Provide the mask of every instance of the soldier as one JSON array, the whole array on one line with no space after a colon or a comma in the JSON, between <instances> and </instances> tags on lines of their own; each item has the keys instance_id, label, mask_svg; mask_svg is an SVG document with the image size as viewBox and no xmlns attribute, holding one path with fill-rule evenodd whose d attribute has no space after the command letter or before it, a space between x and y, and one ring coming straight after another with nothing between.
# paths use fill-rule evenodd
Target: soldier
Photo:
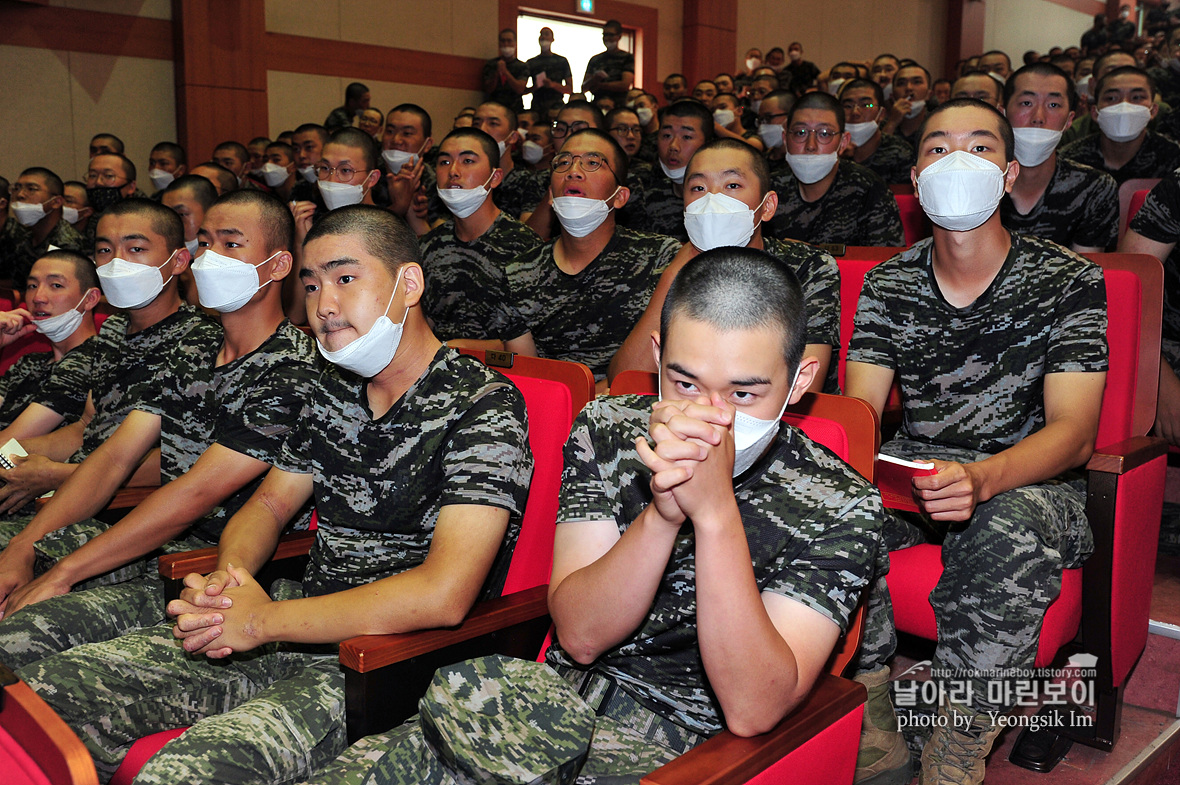
<instances>
[{"instance_id":1,"label":"soldier","mask_svg":"<svg viewBox=\"0 0 1180 785\"><path fill-rule=\"evenodd\" d=\"M137 776L138 783L296 781L332 759L346 747L343 720L344 678L334 644L358 634L398 632L458 624L478 597L499 594L527 495L531 469L523 398L506 378L437 341L421 311L423 283L416 238L404 223L380 208L360 205L336 209L311 228L299 272L321 352L340 370L321 374L321 383L305 403L297 427L258 490L227 524L219 544L218 570L207 576L189 575L181 599L169 604L177 625L148 627L108 642L84 645L21 670L23 677L85 738L100 770L109 776L124 755L128 740L169 727L193 726L147 762ZM313 498L318 515L317 539L302 584L280 583L273 601L251 576L269 559L282 528ZM141 713L114 708L129 702L151 708Z\"/></svg>"},{"instance_id":2,"label":"soldier","mask_svg":"<svg viewBox=\"0 0 1180 785\"><path fill-rule=\"evenodd\" d=\"M1094 548L1086 518L1084 482L1070 470L1084 464L1093 450L1107 366L1105 292L1101 268L1054 243L1010 232L1001 225L998 202L1019 174L1011 128L999 112L975 99L954 99L932 111L922 132L914 181L924 208L935 225L934 236L871 270L864 281L847 363L846 394L866 400L881 413L895 378L900 382L904 414L901 432L880 451L909 460L933 461L938 474L913 479L913 489L924 520L941 529L951 527L942 544L943 573L930 596L939 630L933 668L963 675L961 681L940 680L939 721L922 754L922 782L982 783L985 759L1001 726L994 717L1010 707L989 685L989 673L1032 667L1044 611L1059 591L1062 568L1078 567ZM888 660L896 643L887 591L879 579L872 592L858 678L870 688L857 780L909 782L909 757L888 699ZM893 550L927 540L927 532L909 519L889 516L884 539Z\"/></svg>"},{"instance_id":3,"label":"soldier","mask_svg":"<svg viewBox=\"0 0 1180 785\"><path fill-rule=\"evenodd\" d=\"M849 144L841 154L877 174L888 184L908 183L914 155L911 146L895 134L882 134L879 123L885 112L883 92L879 84L867 79L852 79L843 85L838 96L845 115L845 130L849 135Z\"/></svg>"},{"instance_id":4,"label":"soldier","mask_svg":"<svg viewBox=\"0 0 1180 785\"><path fill-rule=\"evenodd\" d=\"M453 217L420 239L425 286L422 305L437 337L451 344L503 350L503 339L511 314L506 269L509 262L542 242L533 231L499 209L489 196L499 186L503 171L496 165L501 158L494 138L475 128L453 130L442 141L437 162L438 192Z\"/></svg>"},{"instance_id":5,"label":"soldier","mask_svg":"<svg viewBox=\"0 0 1180 785\"><path fill-rule=\"evenodd\" d=\"M632 226L640 226L648 231L673 237L682 242L687 240L683 222L684 178L689 161L699 148L713 139L715 122L711 111L698 101L686 99L677 102L661 111L658 138L658 172L653 168L650 176L644 181L641 193L642 206L633 219Z\"/></svg>"},{"instance_id":6,"label":"soldier","mask_svg":"<svg viewBox=\"0 0 1180 785\"><path fill-rule=\"evenodd\" d=\"M843 110L838 100L826 93L814 92L802 96L790 110L785 129L787 170L772 176L772 186L778 195L778 209L766 232L779 239L792 239L812 243L839 243L864 246L905 246L905 239L898 204L882 178L867 168L848 160L839 160L839 154L848 143Z\"/></svg>"},{"instance_id":7,"label":"soldier","mask_svg":"<svg viewBox=\"0 0 1180 785\"><path fill-rule=\"evenodd\" d=\"M455 746L453 754L503 760L505 751L519 748L524 756L537 745L513 742L539 733L561 745L565 773L580 783L634 781L725 728L742 737L763 733L779 722L810 690L861 596L880 550L881 502L875 490L838 459L793 428L780 426L780 413L810 385L818 364L803 356L806 316L799 284L787 268L763 251L728 247L705 252L685 265L669 290L660 324L649 345L660 369L661 402L638 396L601 397L581 411L567 445L548 602L559 640L547 652L546 663L582 695L552 698L561 689L549 675L522 682L536 666L481 659L449 669L468 678L437 683L422 708L434 717L440 703L451 707L447 721L468 728L482 719L446 695L485 692L508 696L504 711L495 713L496 733L462 733L476 744ZM388 783L440 783L429 765L404 753L423 745L403 728L364 740L314 780L327 783L360 782L370 773ZM588 758L579 761L589 737L590 708L597 712ZM514 713L520 703L549 705L545 712Z\"/></svg>"},{"instance_id":8,"label":"soldier","mask_svg":"<svg viewBox=\"0 0 1180 785\"><path fill-rule=\"evenodd\" d=\"M215 546L226 521L250 496L276 458L304 403L312 392L319 369L310 339L282 317L280 281L291 271L293 220L284 203L255 189L227 193L210 208L199 234L204 250L192 266L204 307L220 311L222 328L191 333L173 352L153 388L102 445L89 455L20 535L35 539L38 577L10 594L0 626L0 649L11 666L24 665L82 643L113 638L127 630L160 623L163 586L147 557L158 549L180 551ZM161 488L112 526L92 518L158 442ZM64 597L72 589L105 586Z\"/></svg>"},{"instance_id":9,"label":"soldier","mask_svg":"<svg viewBox=\"0 0 1180 785\"><path fill-rule=\"evenodd\" d=\"M631 196L625 184L628 170L626 156L614 138L597 129L586 128L571 134L553 161L550 188L553 209L562 225L559 237L513 260L507 270L515 315L505 335L507 350L529 355L571 360L588 364L604 389L608 363L642 312L664 268L669 264L681 244L669 237L644 233L616 226L615 213Z\"/></svg>"}]
</instances>

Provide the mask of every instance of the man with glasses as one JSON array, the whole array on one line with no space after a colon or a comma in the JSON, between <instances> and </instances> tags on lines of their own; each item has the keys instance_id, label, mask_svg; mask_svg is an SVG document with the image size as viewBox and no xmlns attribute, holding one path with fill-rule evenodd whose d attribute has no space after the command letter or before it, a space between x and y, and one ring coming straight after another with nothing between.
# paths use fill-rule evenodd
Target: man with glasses
<instances>
[{"instance_id":1,"label":"man with glasses","mask_svg":"<svg viewBox=\"0 0 1180 785\"><path fill-rule=\"evenodd\" d=\"M105 210L122 199L134 196L145 196L137 189L135 165L128 158L117 153L102 153L91 158L86 177L87 195L93 213L83 235L86 248L92 248L98 223Z\"/></svg>"},{"instance_id":2,"label":"man with glasses","mask_svg":"<svg viewBox=\"0 0 1180 785\"><path fill-rule=\"evenodd\" d=\"M785 125L795 101L795 96L790 91L774 89L765 93L763 98L751 102L752 107L757 104L756 128L765 149L769 165L773 174L785 168ZM754 84L754 89L771 82L778 83L773 78L765 79L759 77Z\"/></svg>"},{"instance_id":3,"label":"man with glasses","mask_svg":"<svg viewBox=\"0 0 1180 785\"><path fill-rule=\"evenodd\" d=\"M554 154L560 152L567 139L574 133L589 128L605 130L605 123L602 113L594 106L585 100L577 99L569 102L561 110L551 131L554 147ZM531 212L521 218L542 240L549 241L556 230L556 222L548 187L550 170L546 169L544 182L546 187L544 195Z\"/></svg>"},{"instance_id":4,"label":"man with glasses","mask_svg":"<svg viewBox=\"0 0 1180 785\"><path fill-rule=\"evenodd\" d=\"M604 392L608 363L646 307L661 272L670 262L681 244L672 238L639 232L616 225L615 211L628 201L626 154L610 134L588 127L571 135L553 161L549 192L562 229L556 239L522 255L508 265L508 277L516 319L505 334L507 349L518 353L583 362L590 367Z\"/></svg>"},{"instance_id":5,"label":"man with glasses","mask_svg":"<svg viewBox=\"0 0 1180 785\"><path fill-rule=\"evenodd\" d=\"M23 171L11 188L12 210L18 222L28 229L28 234L15 259L11 275L15 288L23 292L26 278L35 261L49 252L50 245L60 249L80 252L84 250L84 238L63 218L64 186L60 178L50 169L34 167Z\"/></svg>"},{"instance_id":6,"label":"man with glasses","mask_svg":"<svg viewBox=\"0 0 1180 785\"><path fill-rule=\"evenodd\" d=\"M914 156L913 149L901 138L892 134L882 134L879 123L885 113L882 90L879 84L866 79L853 79L842 86L839 95L845 118L845 129L849 135L849 142L842 155L878 174L888 184L902 184L910 182L910 171Z\"/></svg>"},{"instance_id":7,"label":"man with glasses","mask_svg":"<svg viewBox=\"0 0 1180 785\"><path fill-rule=\"evenodd\" d=\"M772 186L778 195L779 206L767 229L772 237L815 243L833 243L862 246L905 246L905 238L897 203L882 178L867 168L848 160L839 160L839 155L848 142L843 110L839 102L827 93L813 92L802 96L792 109L787 121L785 146L788 168L773 175Z\"/></svg>"},{"instance_id":8,"label":"man with glasses","mask_svg":"<svg viewBox=\"0 0 1180 785\"><path fill-rule=\"evenodd\" d=\"M588 63L582 86L582 91L593 93L595 100L606 97L612 99L616 107L624 105L626 93L631 87L634 81L635 68L634 55L619 48L623 30L619 21L610 20L604 24L602 37L606 50L591 57Z\"/></svg>"},{"instance_id":9,"label":"man with glasses","mask_svg":"<svg viewBox=\"0 0 1180 785\"><path fill-rule=\"evenodd\" d=\"M658 144L658 170L653 168L650 176L643 182L642 197L642 215L636 216L645 230L673 237L682 242L688 241L683 219L683 183L688 164L696 150L714 138L714 119L711 111L696 100L681 100L661 111Z\"/></svg>"}]
</instances>

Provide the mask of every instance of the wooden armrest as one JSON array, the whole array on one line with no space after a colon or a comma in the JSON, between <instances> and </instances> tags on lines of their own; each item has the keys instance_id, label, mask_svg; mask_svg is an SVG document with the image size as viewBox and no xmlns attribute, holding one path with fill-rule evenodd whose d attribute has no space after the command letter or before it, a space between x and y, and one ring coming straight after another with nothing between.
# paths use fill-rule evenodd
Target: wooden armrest
<instances>
[{"instance_id":1,"label":"wooden armrest","mask_svg":"<svg viewBox=\"0 0 1180 785\"><path fill-rule=\"evenodd\" d=\"M809 696L788 716L769 732L755 737L742 738L726 731L719 734L643 778L642 785L721 785L744 783L865 702L868 694L864 685L837 677L825 674L817 682Z\"/></svg>"},{"instance_id":2,"label":"wooden armrest","mask_svg":"<svg viewBox=\"0 0 1180 785\"><path fill-rule=\"evenodd\" d=\"M547 606L547 586L542 585L476 605L461 624L456 627L387 635L362 636L342 642L340 649L340 660L346 675L346 721L349 743L365 736L384 731L406 720L416 712L418 703L438 667L495 653L530 660L537 656L550 624Z\"/></svg>"},{"instance_id":3,"label":"wooden armrest","mask_svg":"<svg viewBox=\"0 0 1180 785\"><path fill-rule=\"evenodd\" d=\"M1115 474L1123 474L1160 456L1167 453L1167 444L1165 440L1156 437L1138 436L1110 445L1095 450L1086 466L1086 470Z\"/></svg>"},{"instance_id":4,"label":"wooden armrest","mask_svg":"<svg viewBox=\"0 0 1180 785\"><path fill-rule=\"evenodd\" d=\"M113 510L134 508L154 492L159 489L159 485L124 487L119 489L107 504L104 510ZM38 510L45 506L50 498L38 498L35 503Z\"/></svg>"},{"instance_id":5,"label":"wooden armrest","mask_svg":"<svg viewBox=\"0 0 1180 785\"><path fill-rule=\"evenodd\" d=\"M164 555L159 558L159 574L166 580L181 580L190 573L205 574L214 570L217 564L218 550L215 546L181 553ZM280 537L271 561L307 555L315 538L315 531L299 531Z\"/></svg>"},{"instance_id":6,"label":"wooden armrest","mask_svg":"<svg viewBox=\"0 0 1180 785\"><path fill-rule=\"evenodd\" d=\"M97 785L98 777L90 755L81 741L53 710L7 667L0 665L0 724L20 747L28 752L47 777L47 781L55 783L64 782L76 785Z\"/></svg>"}]
</instances>

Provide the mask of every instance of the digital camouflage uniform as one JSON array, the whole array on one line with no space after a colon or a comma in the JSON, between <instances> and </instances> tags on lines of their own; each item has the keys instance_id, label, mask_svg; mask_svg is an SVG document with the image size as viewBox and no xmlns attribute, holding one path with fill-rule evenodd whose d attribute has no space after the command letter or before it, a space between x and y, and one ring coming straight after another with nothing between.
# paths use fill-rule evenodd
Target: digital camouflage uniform
<instances>
[{"instance_id":1,"label":"digital camouflage uniform","mask_svg":"<svg viewBox=\"0 0 1180 785\"><path fill-rule=\"evenodd\" d=\"M1119 211L1118 188L1111 176L1093 168L1059 156L1053 173L1042 197L1026 215L1018 212L1009 194L1004 195L1001 202L1001 220L1004 227L1015 232L1032 235L1069 247L1074 244L1102 249L1113 248L1117 244Z\"/></svg>"},{"instance_id":2,"label":"digital camouflage uniform","mask_svg":"<svg viewBox=\"0 0 1180 785\"><path fill-rule=\"evenodd\" d=\"M341 129L352 126L353 116L344 105L333 109L322 124L329 134Z\"/></svg>"},{"instance_id":3,"label":"digital camouflage uniform","mask_svg":"<svg viewBox=\"0 0 1180 785\"><path fill-rule=\"evenodd\" d=\"M523 111L523 104L522 95L498 76L498 64L503 59L512 77L526 84L530 76L529 69L526 63L514 56L509 59L498 57L487 60L481 70L481 84L493 79L496 79L496 87L490 92L485 95L485 100L498 102L518 113Z\"/></svg>"},{"instance_id":4,"label":"digital camouflage uniform","mask_svg":"<svg viewBox=\"0 0 1180 785\"><path fill-rule=\"evenodd\" d=\"M318 596L365 584L416 567L425 559L440 510L450 504L474 504L510 510L511 520L502 550L486 581L481 597L496 596L502 587L528 489L532 466L523 398L506 378L452 349L441 347L429 368L387 412L375 421L368 411L364 381L326 369L275 465L283 471L312 474L319 528L303 583L279 582L279 597ZM193 726L145 764L135 781L141 785L178 782L243 783L290 782L331 761L344 749L344 676L338 665L337 646L273 644L214 663L182 652L167 624L135 631L112 641L81 646L21 670L22 677L80 734L104 775L109 777L134 739L169 727Z\"/></svg>"},{"instance_id":5,"label":"digital camouflage uniform","mask_svg":"<svg viewBox=\"0 0 1180 785\"><path fill-rule=\"evenodd\" d=\"M827 345L832 348L832 358L824 385L824 392L839 394L837 371L839 354L841 349L840 334L840 288L839 267L832 256L805 243L764 238L764 250L785 263L797 278L802 289L807 315L807 344Z\"/></svg>"},{"instance_id":6,"label":"digital camouflage uniform","mask_svg":"<svg viewBox=\"0 0 1180 785\"><path fill-rule=\"evenodd\" d=\"M510 340L531 332L540 356L580 362L588 365L598 379L605 378L609 362L646 308L661 274L681 246L675 239L616 227L614 234L602 252L584 269L574 276L561 271L554 258L554 241L535 248L508 264L508 278L513 297L514 318L503 338Z\"/></svg>"},{"instance_id":7,"label":"digital camouflage uniform","mask_svg":"<svg viewBox=\"0 0 1180 785\"><path fill-rule=\"evenodd\" d=\"M934 282L930 259L931 239L924 240L868 272L861 295L848 360L893 369L902 389L903 419L899 436L881 447L881 452L908 459L974 462L1008 449L1044 426L1043 378L1048 373L1095 373L1107 370L1105 289L1101 269L1057 244L1013 233L1011 251L990 287L971 305L957 309L944 300ZM1032 667L1045 608L1059 594L1062 569L1079 566L1094 548L1084 511L1084 485L1073 472L1062 477L1004 492L977 506L967 529L947 534L942 546L943 574L930 597L940 632L933 667L974 671ZM871 597L860 665L861 672L878 669L892 655L896 642L885 583L877 581ZM884 539L892 550L923 541L922 530L896 516L889 516ZM963 703L977 710L1008 708L989 700L987 675L977 674L966 679L973 692Z\"/></svg>"},{"instance_id":8,"label":"digital camouflage uniform","mask_svg":"<svg viewBox=\"0 0 1180 785\"><path fill-rule=\"evenodd\" d=\"M631 227L644 231L672 237L683 243L688 241L688 237L684 222L684 199L682 190L677 194L678 186L664 174L660 164L653 164L647 177L641 179L642 188L639 194L632 194L629 204L632 208L632 214L628 219Z\"/></svg>"},{"instance_id":9,"label":"digital camouflage uniform","mask_svg":"<svg viewBox=\"0 0 1180 785\"><path fill-rule=\"evenodd\" d=\"M22 356L0 378L0 428L8 427L31 403L40 404L62 416L65 424L76 422L82 415L91 386L93 352L98 340L92 337L69 351L59 361L53 362L53 352L35 352Z\"/></svg>"},{"instance_id":10,"label":"digital camouflage uniform","mask_svg":"<svg viewBox=\"0 0 1180 785\"><path fill-rule=\"evenodd\" d=\"M625 51L620 48L613 50L605 50L593 56L589 59L584 77L583 83L599 70L604 71L607 75L606 82L612 82L620 80L625 72L635 73L635 62L633 53ZM593 93L594 100L605 97L612 98L616 107L623 106L625 102L626 90L619 92L597 92ZM575 90L580 89L582 85L575 85Z\"/></svg>"},{"instance_id":11,"label":"digital camouflage uniform","mask_svg":"<svg viewBox=\"0 0 1180 785\"><path fill-rule=\"evenodd\" d=\"M83 236L69 223L61 217L58 222L41 243L35 246L32 243L32 230L27 234L24 241L19 248L12 275L14 287L22 293L25 289L27 277L37 259L49 252L51 246L60 249L78 252L88 257L93 254L93 245L86 246Z\"/></svg>"},{"instance_id":12,"label":"digital camouflage uniform","mask_svg":"<svg viewBox=\"0 0 1180 785\"><path fill-rule=\"evenodd\" d=\"M1162 178L1180 166L1180 145L1154 132L1149 130L1139 150L1131 160L1119 169L1113 171L1107 167L1099 145L1102 134L1093 134L1072 143L1058 151L1060 156L1091 167L1111 175L1120 187L1126 180L1141 178Z\"/></svg>"},{"instance_id":13,"label":"digital camouflage uniform","mask_svg":"<svg viewBox=\"0 0 1180 785\"><path fill-rule=\"evenodd\" d=\"M23 257L21 249L27 245L29 230L23 226L14 218L10 216L0 224L0 279L12 279L18 263Z\"/></svg>"},{"instance_id":14,"label":"digital camouflage uniform","mask_svg":"<svg viewBox=\"0 0 1180 785\"><path fill-rule=\"evenodd\" d=\"M560 85L566 80L572 80L572 70L566 57L553 53L548 54L542 53L526 61L529 74L533 79L534 88L536 84L536 77L543 72L547 83ZM566 94L552 87L536 87L530 108L541 113L540 122L549 125L549 110L554 107L559 107L565 102Z\"/></svg>"},{"instance_id":15,"label":"digital camouflage uniform","mask_svg":"<svg viewBox=\"0 0 1180 785\"><path fill-rule=\"evenodd\" d=\"M1152 189L1143 206L1131 221L1130 228L1144 237L1159 243L1170 244L1180 242L1180 171L1173 171ZM1164 264L1163 315L1161 345L1161 353L1174 371L1180 372L1180 244L1167 258Z\"/></svg>"},{"instance_id":16,"label":"digital camouflage uniform","mask_svg":"<svg viewBox=\"0 0 1180 785\"><path fill-rule=\"evenodd\" d=\"M639 148L634 157L654 167L658 165L658 132L644 133Z\"/></svg>"},{"instance_id":17,"label":"digital camouflage uniform","mask_svg":"<svg viewBox=\"0 0 1180 785\"><path fill-rule=\"evenodd\" d=\"M541 243L540 238L529 228L502 211L485 232L470 243L459 240L455 234L454 219L449 219L419 240L425 274L424 311L432 323L434 334L442 341L457 339L502 339L511 317L506 269L510 261Z\"/></svg>"},{"instance_id":18,"label":"digital camouflage uniform","mask_svg":"<svg viewBox=\"0 0 1180 785\"><path fill-rule=\"evenodd\" d=\"M576 781L581 785L631 783L723 729L722 713L707 679L698 644L696 622L695 546L691 523L682 525L648 616L630 636L586 667L575 663L555 642L545 659L599 714L589 755ZM844 630L875 567L886 555L879 542L883 514L879 494L844 463L794 429L784 425L769 452L734 482L758 588L789 598L825 616ZM648 434L651 396L615 396L591 402L579 415L564 450L564 468L558 522L614 521L621 535L651 502L650 471L639 457L633 441ZM338 785L367 782L402 783L434 781L405 755L407 726L366 739L313 781ZM495 737L472 734L471 747L492 758L499 752ZM451 700L453 721L461 726L481 719L466 714L476 707ZM496 727L507 735L524 723L524 718L501 717ZM576 717L583 708L571 697L569 712ZM366 781L364 774L375 765L382 775ZM539 723L533 732L545 739L548 726ZM542 697L552 687L542 678ZM504 691L519 689L519 684L505 683ZM394 762L382 760L392 747Z\"/></svg>"},{"instance_id":19,"label":"digital camouflage uniform","mask_svg":"<svg viewBox=\"0 0 1180 785\"><path fill-rule=\"evenodd\" d=\"M792 239L812 243L838 243L855 246L904 247L906 243L897 202L883 179L866 168L845 159L838 162L839 170L828 191L814 202L803 201L798 182L788 166L772 177L771 186L778 193L779 203L775 215L764 228L763 233L781 239Z\"/></svg>"},{"instance_id":20,"label":"digital camouflage uniform","mask_svg":"<svg viewBox=\"0 0 1180 785\"><path fill-rule=\"evenodd\" d=\"M519 220L522 213L534 211L537 205L544 197L550 183L550 174L548 170L531 170L515 167L504 178L500 185L492 191L493 201L502 211Z\"/></svg>"},{"instance_id":21,"label":"digital camouflage uniform","mask_svg":"<svg viewBox=\"0 0 1180 785\"><path fill-rule=\"evenodd\" d=\"M896 135L881 133L880 143L876 151L867 159L858 163L878 174L888 185L911 183L911 170L915 163L914 149L907 141Z\"/></svg>"},{"instance_id":22,"label":"digital camouflage uniform","mask_svg":"<svg viewBox=\"0 0 1180 785\"><path fill-rule=\"evenodd\" d=\"M189 337L172 352L157 381L161 387L134 407L160 418L161 481L166 484L185 474L213 444L273 465L303 406L313 391L320 362L312 340L286 321L258 349L221 366L215 365L224 338L220 330ZM143 558L78 585L75 592L36 603L0 621L0 648L5 664L16 668L84 643L109 640L129 630L163 621L163 589L154 558ZM247 501L262 481L262 474L193 522L187 531L161 548L168 553L215 546L228 519ZM39 571L43 571L108 528L107 524L91 518L49 534L36 545ZM296 528L307 528L308 512L296 519Z\"/></svg>"}]
</instances>

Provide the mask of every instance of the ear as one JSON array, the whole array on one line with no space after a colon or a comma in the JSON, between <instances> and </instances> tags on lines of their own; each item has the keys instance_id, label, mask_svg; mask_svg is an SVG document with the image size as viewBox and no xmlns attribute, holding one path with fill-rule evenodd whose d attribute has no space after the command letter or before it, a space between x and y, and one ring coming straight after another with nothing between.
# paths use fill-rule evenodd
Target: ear
<instances>
[{"instance_id":1,"label":"ear","mask_svg":"<svg viewBox=\"0 0 1180 785\"><path fill-rule=\"evenodd\" d=\"M842 153L851 143L851 137L849 132L846 131L841 134L840 142L837 150L837 154Z\"/></svg>"},{"instance_id":2,"label":"ear","mask_svg":"<svg viewBox=\"0 0 1180 785\"><path fill-rule=\"evenodd\" d=\"M918 174L917 170L916 165L911 167L911 182L914 194L918 194L918 188L917 184L918 180Z\"/></svg>"},{"instance_id":3,"label":"ear","mask_svg":"<svg viewBox=\"0 0 1180 785\"><path fill-rule=\"evenodd\" d=\"M102 293L99 288L95 287L88 290L82 299L83 313L92 311L102 299Z\"/></svg>"},{"instance_id":4,"label":"ear","mask_svg":"<svg viewBox=\"0 0 1180 785\"><path fill-rule=\"evenodd\" d=\"M130 180L124 187L124 196L127 197L131 196L137 188L137 184L135 180Z\"/></svg>"},{"instance_id":5,"label":"ear","mask_svg":"<svg viewBox=\"0 0 1180 785\"><path fill-rule=\"evenodd\" d=\"M405 289L405 307L411 307L418 305L424 292L424 275L420 264L410 262L403 265L402 278Z\"/></svg>"},{"instance_id":6,"label":"ear","mask_svg":"<svg viewBox=\"0 0 1180 785\"><path fill-rule=\"evenodd\" d=\"M1072 125L1075 119L1075 114L1072 110L1068 115L1065 125L1063 130L1069 129Z\"/></svg>"},{"instance_id":7,"label":"ear","mask_svg":"<svg viewBox=\"0 0 1180 785\"><path fill-rule=\"evenodd\" d=\"M1092 104L1090 110L1091 119L1096 123L1098 118L1098 108L1096 104Z\"/></svg>"},{"instance_id":8,"label":"ear","mask_svg":"<svg viewBox=\"0 0 1180 785\"><path fill-rule=\"evenodd\" d=\"M497 167L493 170L489 184L489 190L498 187L503 181L503 168Z\"/></svg>"},{"instance_id":9,"label":"ear","mask_svg":"<svg viewBox=\"0 0 1180 785\"><path fill-rule=\"evenodd\" d=\"M271 268L268 278L273 281L278 281L287 277L291 272L293 268L293 255L288 251L283 251L269 261Z\"/></svg>"},{"instance_id":10,"label":"ear","mask_svg":"<svg viewBox=\"0 0 1180 785\"><path fill-rule=\"evenodd\" d=\"M768 192L764 200L760 216L761 221L766 222L772 219L777 211L778 201L779 203L777 192L772 187Z\"/></svg>"},{"instance_id":11,"label":"ear","mask_svg":"<svg viewBox=\"0 0 1180 785\"><path fill-rule=\"evenodd\" d=\"M174 178L179 178L187 173L187 167L184 165L177 165L174 175Z\"/></svg>"},{"instance_id":12,"label":"ear","mask_svg":"<svg viewBox=\"0 0 1180 785\"><path fill-rule=\"evenodd\" d=\"M1159 102L1153 101L1151 108L1151 118L1154 119L1158 115L1159 109Z\"/></svg>"},{"instance_id":13,"label":"ear","mask_svg":"<svg viewBox=\"0 0 1180 785\"><path fill-rule=\"evenodd\" d=\"M192 260L192 257L186 246L182 245L176 253L170 266L171 275L175 277L180 275L187 270Z\"/></svg>"},{"instance_id":14,"label":"ear","mask_svg":"<svg viewBox=\"0 0 1180 785\"><path fill-rule=\"evenodd\" d=\"M652 331L651 336L651 346L654 360L658 374L658 369L661 368L661 353L660 336L659 331Z\"/></svg>"},{"instance_id":15,"label":"ear","mask_svg":"<svg viewBox=\"0 0 1180 785\"><path fill-rule=\"evenodd\" d=\"M1004 185L1006 193L1010 193L1020 173L1020 163L1014 158L1009 164L1007 172L1004 179L1005 179Z\"/></svg>"},{"instance_id":16,"label":"ear","mask_svg":"<svg viewBox=\"0 0 1180 785\"><path fill-rule=\"evenodd\" d=\"M362 184L363 189L367 191L373 188L380 179L382 175L380 168L374 168L366 177L365 181Z\"/></svg>"},{"instance_id":17,"label":"ear","mask_svg":"<svg viewBox=\"0 0 1180 785\"><path fill-rule=\"evenodd\" d=\"M627 204L631 193L629 189L625 186L620 186L615 194L613 199L610 200L610 206L616 209L620 209Z\"/></svg>"},{"instance_id":18,"label":"ear","mask_svg":"<svg viewBox=\"0 0 1180 785\"><path fill-rule=\"evenodd\" d=\"M55 195L45 202L45 209L48 211L58 210L64 206L64 197L60 195Z\"/></svg>"},{"instance_id":19,"label":"ear","mask_svg":"<svg viewBox=\"0 0 1180 785\"><path fill-rule=\"evenodd\" d=\"M804 356L800 362L798 374L794 386L790 392L787 401L788 405L797 403L808 389L814 380L819 368L818 359L813 356Z\"/></svg>"}]
</instances>

